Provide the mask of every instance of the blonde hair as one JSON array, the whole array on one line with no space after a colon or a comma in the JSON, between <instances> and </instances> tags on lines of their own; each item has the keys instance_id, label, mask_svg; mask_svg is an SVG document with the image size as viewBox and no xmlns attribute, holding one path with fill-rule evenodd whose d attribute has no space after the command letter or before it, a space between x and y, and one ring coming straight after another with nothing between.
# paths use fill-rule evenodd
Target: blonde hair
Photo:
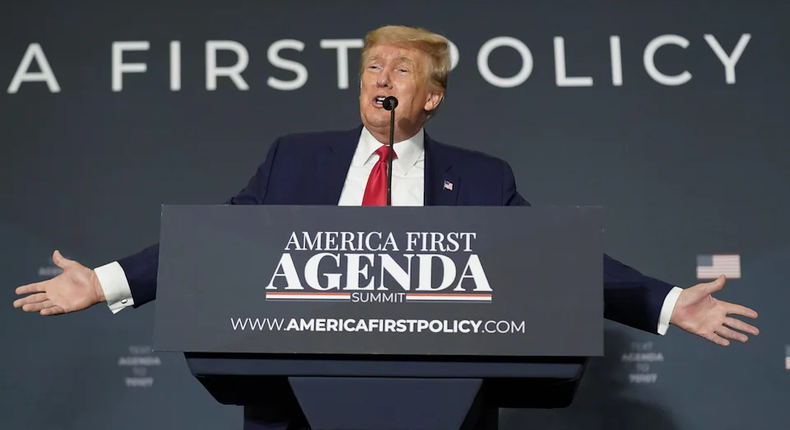
<instances>
[{"instance_id":1,"label":"blonde hair","mask_svg":"<svg viewBox=\"0 0 790 430\"><path fill-rule=\"evenodd\" d=\"M401 45L419 50L427 55L430 61L426 73L429 92L439 92L446 94L448 83L448 76L451 67L450 48L448 40L440 35L421 28L415 28L398 25L390 25L381 27L370 32L366 35L361 53L360 76L364 71L369 50L377 44L388 44Z\"/></svg>"}]
</instances>

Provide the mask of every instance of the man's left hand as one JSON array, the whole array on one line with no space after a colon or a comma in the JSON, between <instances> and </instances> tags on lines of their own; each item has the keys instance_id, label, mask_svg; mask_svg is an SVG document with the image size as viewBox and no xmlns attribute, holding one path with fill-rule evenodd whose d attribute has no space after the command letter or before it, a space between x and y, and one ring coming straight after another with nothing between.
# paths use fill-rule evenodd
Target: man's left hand
<instances>
[{"instance_id":1,"label":"man's left hand","mask_svg":"<svg viewBox=\"0 0 790 430\"><path fill-rule=\"evenodd\" d=\"M749 338L736 330L758 336L759 330L755 327L730 316L731 315L738 315L750 318L757 318L758 314L750 308L718 300L711 295L715 292L721 290L727 278L723 275L711 282L698 284L683 291L680 295L671 316L670 323L690 333L698 335L719 345L726 346L730 344L729 339L746 342Z\"/></svg>"}]
</instances>

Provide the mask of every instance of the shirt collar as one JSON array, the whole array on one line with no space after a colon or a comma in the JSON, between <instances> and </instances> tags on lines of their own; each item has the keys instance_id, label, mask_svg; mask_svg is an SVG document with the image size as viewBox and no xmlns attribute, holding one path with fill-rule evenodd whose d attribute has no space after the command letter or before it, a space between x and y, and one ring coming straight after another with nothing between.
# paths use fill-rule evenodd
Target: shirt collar
<instances>
[{"instance_id":1,"label":"shirt collar","mask_svg":"<svg viewBox=\"0 0 790 430\"><path fill-rule=\"evenodd\" d=\"M424 150L424 129L421 127L417 134L403 141L394 144L394 149L397 156L393 161L393 169L400 169L403 174L407 174L410 169L417 163ZM375 152L379 147L384 146L363 126L360 136L359 142L354 156L352 160L352 165L359 167L364 166L369 160L378 161Z\"/></svg>"}]
</instances>

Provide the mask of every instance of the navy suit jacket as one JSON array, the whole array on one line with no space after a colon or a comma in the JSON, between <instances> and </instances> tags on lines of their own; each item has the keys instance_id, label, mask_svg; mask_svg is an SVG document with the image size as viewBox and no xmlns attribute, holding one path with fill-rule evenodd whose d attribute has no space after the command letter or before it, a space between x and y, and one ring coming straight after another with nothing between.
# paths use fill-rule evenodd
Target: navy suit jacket
<instances>
[{"instance_id":1,"label":"navy suit jacket","mask_svg":"<svg viewBox=\"0 0 790 430\"><path fill-rule=\"evenodd\" d=\"M278 138L271 147L265 160L245 188L225 203L243 205L338 205L349 167L357 146L362 126L351 130L294 134ZM507 162L489 155L440 143L425 133L425 171L424 206L512 206L531 205L518 193L512 169ZM665 298L673 286L660 280L648 277L604 254L604 288L605 318L651 333L657 333L659 315ZM118 260L129 281L135 308L155 299L158 264L158 243L137 253ZM454 184L452 191L442 188L446 180Z\"/></svg>"}]
</instances>

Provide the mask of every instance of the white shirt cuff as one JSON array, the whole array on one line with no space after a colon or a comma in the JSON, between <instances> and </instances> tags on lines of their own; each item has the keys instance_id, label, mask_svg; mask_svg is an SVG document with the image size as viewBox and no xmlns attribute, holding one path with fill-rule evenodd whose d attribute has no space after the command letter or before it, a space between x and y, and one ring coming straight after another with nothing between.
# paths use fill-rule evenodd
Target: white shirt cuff
<instances>
[{"instance_id":1,"label":"white shirt cuff","mask_svg":"<svg viewBox=\"0 0 790 430\"><path fill-rule=\"evenodd\" d=\"M667 331L669 327L671 317L678 299L683 290L678 287L674 287L667 295L665 299L659 316L658 333L660 335L664 335Z\"/></svg>"},{"instance_id":2,"label":"white shirt cuff","mask_svg":"<svg viewBox=\"0 0 790 430\"><path fill-rule=\"evenodd\" d=\"M134 304L130 288L125 273L119 263L116 261L94 269L99 281L109 308L114 314Z\"/></svg>"}]
</instances>

